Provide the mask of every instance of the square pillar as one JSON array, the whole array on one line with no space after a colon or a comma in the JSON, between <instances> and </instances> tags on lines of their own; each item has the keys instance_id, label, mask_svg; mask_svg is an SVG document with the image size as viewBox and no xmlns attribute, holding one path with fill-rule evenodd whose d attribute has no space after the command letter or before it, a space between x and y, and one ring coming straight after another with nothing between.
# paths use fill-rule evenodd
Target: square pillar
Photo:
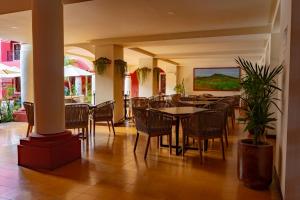
<instances>
[{"instance_id":1,"label":"square pillar","mask_svg":"<svg viewBox=\"0 0 300 200\"><path fill-rule=\"evenodd\" d=\"M124 78L120 74L114 65L114 61L118 59L123 59L123 47L116 45L106 45L102 46L96 46L95 51L95 56L97 60L100 57L105 57L111 60L111 64L107 66L106 71L102 74L95 74L95 104L101 103L105 101L113 100L115 101L114 116L114 122L116 123L120 121L124 118L124 101L123 97L124 93Z\"/></svg>"}]
</instances>

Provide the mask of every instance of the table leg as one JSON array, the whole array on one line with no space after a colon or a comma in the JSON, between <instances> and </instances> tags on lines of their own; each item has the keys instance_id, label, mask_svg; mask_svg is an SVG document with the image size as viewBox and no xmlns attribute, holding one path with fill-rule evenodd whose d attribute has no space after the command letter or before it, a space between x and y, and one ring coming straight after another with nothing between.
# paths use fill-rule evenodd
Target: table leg
<instances>
[{"instance_id":1,"label":"table leg","mask_svg":"<svg viewBox=\"0 0 300 200\"><path fill-rule=\"evenodd\" d=\"M176 117L176 124L175 128L176 136L176 155L179 155L181 153L181 149L178 148L180 148L179 145L179 129L180 121L179 117Z\"/></svg>"}]
</instances>

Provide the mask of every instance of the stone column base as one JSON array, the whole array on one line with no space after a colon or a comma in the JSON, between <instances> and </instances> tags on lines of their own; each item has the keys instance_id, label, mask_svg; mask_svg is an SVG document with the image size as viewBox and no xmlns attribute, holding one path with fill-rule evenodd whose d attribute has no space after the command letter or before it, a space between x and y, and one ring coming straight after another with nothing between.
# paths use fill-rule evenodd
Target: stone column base
<instances>
[{"instance_id":1,"label":"stone column base","mask_svg":"<svg viewBox=\"0 0 300 200\"><path fill-rule=\"evenodd\" d=\"M75 160L81 158L81 142L78 135L74 135L69 131L64 131L66 132L50 135L32 134L29 138L21 139L20 141L20 145L18 145L18 165L32 169L37 170L41 169L52 170Z\"/></svg>"}]
</instances>

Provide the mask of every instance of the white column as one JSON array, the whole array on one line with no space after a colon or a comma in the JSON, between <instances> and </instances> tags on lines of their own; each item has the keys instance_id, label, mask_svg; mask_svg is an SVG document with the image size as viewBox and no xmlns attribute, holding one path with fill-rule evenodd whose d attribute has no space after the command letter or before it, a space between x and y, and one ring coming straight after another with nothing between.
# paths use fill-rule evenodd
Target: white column
<instances>
[{"instance_id":1,"label":"white column","mask_svg":"<svg viewBox=\"0 0 300 200\"><path fill-rule=\"evenodd\" d=\"M92 75L91 86L92 98L91 102L92 104L96 104L95 100L94 96L95 98L95 93L96 89L94 88L96 87L95 84L96 86L95 75Z\"/></svg>"},{"instance_id":2,"label":"white column","mask_svg":"<svg viewBox=\"0 0 300 200\"><path fill-rule=\"evenodd\" d=\"M34 100L34 96L33 92L34 88L33 81L33 58L32 45L28 44L21 44L20 59L21 82L21 102L23 103L24 101L33 102Z\"/></svg>"},{"instance_id":3,"label":"white column","mask_svg":"<svg viewBox=\"0 0 300 200\"><path fill-rule=\"evenodd\" d=\"M53 134L63 132L65 131L64 95L64 48L63 15L63 6L61 0L32 0L32 18L33 40L34 86L35 116L35 123L37 134Z\"/></svg>"},{"instance_id":4,"label":"white column","mask_svg":"<svg viewBox=\"0 0 300 200\"><path fill-rule=\"evenodd\" d=\"M81 77L75 77L75 81L76 95L82 95L82 81Z\"/></svg>"}]
</instances>

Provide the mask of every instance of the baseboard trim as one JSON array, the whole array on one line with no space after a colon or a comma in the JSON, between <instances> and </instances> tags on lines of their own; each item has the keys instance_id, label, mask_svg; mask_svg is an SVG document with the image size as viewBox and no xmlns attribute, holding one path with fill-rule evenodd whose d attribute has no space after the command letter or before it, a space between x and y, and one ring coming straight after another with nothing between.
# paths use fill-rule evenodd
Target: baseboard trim
<instances>
[{"instance_id":1,"label":"baseboard trim","mask_svg":"<svg viewBox=\"0 0 300 200\"><path fill-rule=\"evenodd\" d=\"M282 194L280 182L278 174L276 169L274 165L274 171L273 169L274 173L273 177L274 176L275 185L278 191L279 191L280 197L282 199L283 199L283 195Z\"/></svg>"}]
</instances>

